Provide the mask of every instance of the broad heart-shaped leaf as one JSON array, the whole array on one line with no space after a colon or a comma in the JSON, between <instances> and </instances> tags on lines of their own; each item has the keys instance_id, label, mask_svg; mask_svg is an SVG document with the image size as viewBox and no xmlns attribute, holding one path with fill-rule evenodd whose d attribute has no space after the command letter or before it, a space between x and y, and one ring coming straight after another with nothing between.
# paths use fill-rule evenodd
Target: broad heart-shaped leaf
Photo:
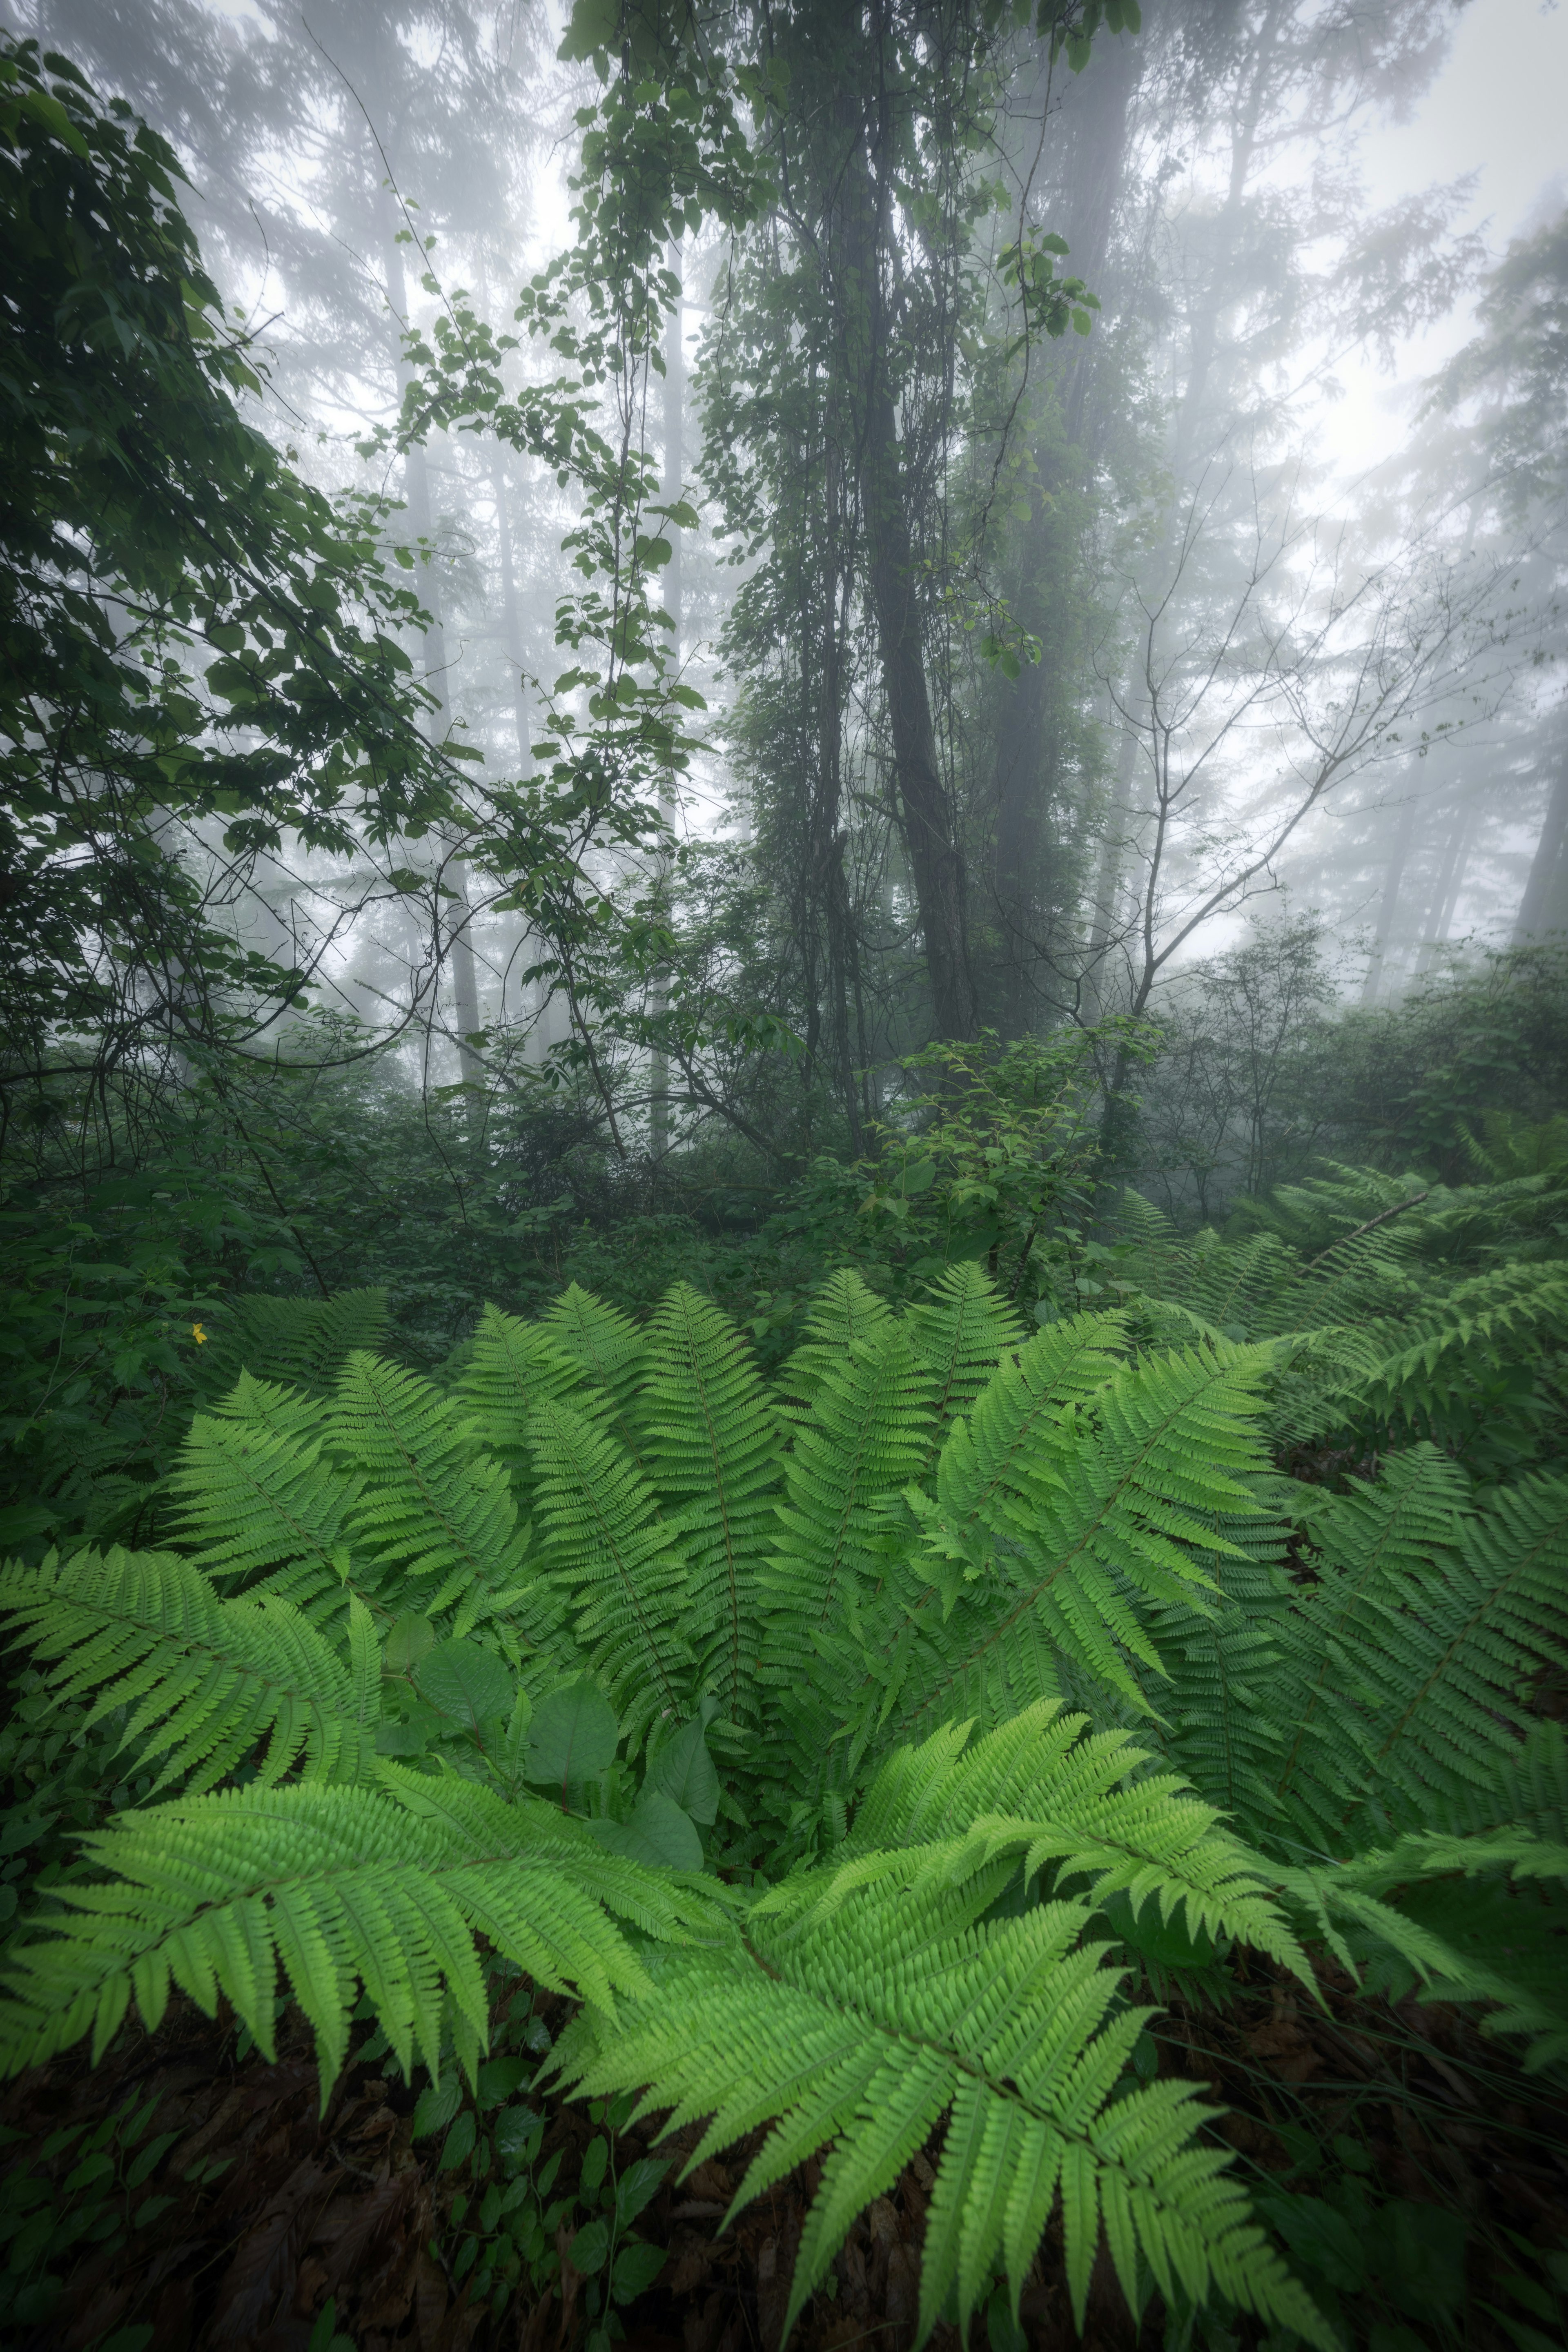
<instances>
[{"instance_id":1,"label":"broad heart-shaped leaf","mask_svg":"<svg viewBox=\"0 0 1568 2352\"><path fill-rule=\"evenodd\" d=\"M418 1661L415 1677L420 1694L433 1706L475 1732L484 1720L510 1713L514 1696L513 1678L500 1660L474 1642L444 1640L427 1650Z\"/></svg>"},{"instance_id":2,"label":"broad heart-shaped leaf","mask_svg":"<svg viewBox=\"0 0 1568 2352\"><path fill-rule=\"evenodd\" d=\"M584 1679L551 1693L537 1707L532 1717L524 1776L531 1783L563 1787L589 1779L605 1769L614 1759L619 1731L615 1712L594 1682Z\"/></svg>"},{"instance_id":3,"label":"broad heart-shaped leaf","mask_svg":"<svg viewBox=\"0 0 1568 2352\"><path fill-rule=\"evenodd\" d=\"M587 1825L608 1851L628 1860L686 1871L699 1871L703 1867L704 1856L700 1840L690 1816L664 1791L653 1788L643 1794L626 1823L601 1818Z\"/></svg>"},{"instance_id":4,"label":"broad heart-shaped leaf","mask_svg":"<svg viewBox=\"0 0 1568 2352\"><path fill-rule=\"evenodd\" d=\"M398 1617L386 1639L383 1654L384 1669L388 1674L399 1675L416 1667L436 1642L436 1632L428 1618L419 1612L409 1611Z\"/></svg>"},{"instance_id":5,"label":"broad heart-shaped leaf","mask_svg":"<svg viewBox=\"0 0 1568 2352\"><path fill-rule=\"evenodd\" d=\"M647 1776L647 1789L663 1792L697 1822L710 1826L717 1818L720 1792L719 1778L705 1742L705 1724L700 1716L684 1725L659 1749Z\"/></svg>"}]
</instances>

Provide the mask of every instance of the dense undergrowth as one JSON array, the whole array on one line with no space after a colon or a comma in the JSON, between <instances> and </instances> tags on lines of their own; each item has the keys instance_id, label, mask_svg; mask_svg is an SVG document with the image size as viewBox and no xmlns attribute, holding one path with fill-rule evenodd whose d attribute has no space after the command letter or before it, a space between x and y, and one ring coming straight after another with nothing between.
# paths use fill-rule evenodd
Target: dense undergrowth
<instances>
[{"instance_id":1,"label":"dense undergrowth","mask_svg":"<svg viewBox=\"0 0 1568 2352\"><path fill-rule=\"evenodd\" d=\"M813 2345L984 2325L995 2347L1078 2326L1100 2341L1538 2345L1558 2329L1564 2240L1560 2116L1568 1776L1563 1737L1568 1489L1560 1478L1564 1286L1554 1169L1457 1187L1342 1170L1278 1194L1229 1237L1181 1238L1135 1199L1044 1276L1024 1319L1005 1242L879 1294L850 1268L827 1278L771 1379L748 1332L679 1282L642 1325L574 1286L533 1321L490 1309L435 1379L387 1360L384 1300L255 1301L208 1318L198 1412L131 1549L79 1543L13 1561L0 1595L26 1664L8 1730L6 2011L14 2145L9 2324L47 2342L462 2343L666 2336L705 2352L801 2328Z\"/></svg>"}]
</instances>

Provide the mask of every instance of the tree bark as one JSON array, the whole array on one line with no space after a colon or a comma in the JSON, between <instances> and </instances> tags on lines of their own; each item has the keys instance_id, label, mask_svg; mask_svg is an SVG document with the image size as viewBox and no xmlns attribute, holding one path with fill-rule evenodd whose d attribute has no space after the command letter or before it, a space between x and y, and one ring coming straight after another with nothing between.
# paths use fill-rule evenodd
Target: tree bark
<instances>
[{"instance_id":1,"label":"tree bark","mask_svg":"<svg viewBox=\"0 0 1568 2352\"><path fill-rule=\"evenodd\" d=\"M1035 1018L1037 995L1032 969L1048 940L1056 911L1073 888L1051 821L1060 799L1065 763L1063 739L1082 665L1080 569L1085 522L1076 505L1087 487L1093 457L1084 444L1093 370L1090 345L1072 337L1072 350L1047 378L1047 405L1037 440L1033 512L1024 535L1014 617L1040 643L1040 656L1011 685L996 680L999 710L995 760L995 831L993 890L1002 926L1001 1020L1006 1034L1024 1034ZM1068 245L1070 269L1096 290L1103 277L1127 151L1129 103L1139 68L1134 44L1122 40L1096 48L1088 69L1068 89L1061 112L1062 153L1052 184L1061 194L1050 215Z\"/></svg>"},{"instance_id":2,"label":"tree bark","mask_svg":"<svg viewBox=\"0 0 1568 2352\"><path fill-rule=\"evenodd\" d=\"M887 356L876 202L864 127L856 120L843 179L839 322L847 381L854 405L860 500L892 751L896 800L910 862L931 984L935 1034L943 1039L972 1039L977 1032L977 1012L967 937L964 868L938 751L927 679L910 524Z\"/></svg>"}]
</instances>

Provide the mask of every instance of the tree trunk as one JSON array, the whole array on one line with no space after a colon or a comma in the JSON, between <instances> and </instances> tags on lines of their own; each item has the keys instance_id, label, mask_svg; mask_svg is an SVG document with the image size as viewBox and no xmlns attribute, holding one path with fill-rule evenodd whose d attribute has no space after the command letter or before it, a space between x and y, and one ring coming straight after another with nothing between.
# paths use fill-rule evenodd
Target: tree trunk
<instances>
[{"instance_id":1,"label":"tree trunk","mask_svg":"<svg viewBox=\"0 0 1568 2352\"><path fill-rule=\"evenodd\" d=\"M441 950L452 971L452 1019L462 1085L481 1090L484 1080L483 1062L468 1039L480 1029L476 962L472 942L466 861L452 856L443 863L443 885L450 894L453 912ZM437 741L445 734L450 715L446 641L438 577L429 569L421 585L423 601L432 618L421 648L426 686L437 698L438 709L432 716ZM416 539L433 546L432 513L426 453L422 444L410 446L405 457L405 495L409 522ZM406 296L401 248L389 235L386 247L387 295L397 331L406 317ZM400 397L408 373L399 349L396 365ZM435 916L438 929L442 920L439 904Z\"/></svg>"},{"instance_id":2,"label":"tree trunk","mask_svg":"<svg viewBox=\"0 0 1568 2352\"><path fill-rule=\"evenodd\" d=\"M660 499L667 507L678 503L683 493L685 373L682 300L678 297L666 327L664 395L664 463ZM668 1059L666 1053L657 1050L650 1055L649 1140L654 1158L662 1158L669 1147ZM679 674L681 650L682 594L681 562L682 533L666 519L663 528L674 552L664 574L663 604L675 625L669 640L669 661ZM668 996L663 978L656 978L650 995L650 1010L657 1018L667 1009ZM666 791L661 791L658 812L666 825L673 825L676 807ZM671 243L668 256L669 270L679 280L682 268L679 244ZM662 892L668 882L668 856L660 850L658 877Z\"/></svg>"},{"instance_id":3,"label":"tree trunk","mask_svg":"<svg viewBox=\"0 0 1568 2352\"><path fill-rule=\"evenodd\" d=\"M1413 789L1409 791L1402 814L1386 873L1372 952L1360 999L1364 1007L1376 1003L1383 982L1401 893L1404 874L1415 836L1418 803Z\"/></svg>"},{"instance_id":4,"label":"tree trunk","mask_svg":"<svg viewBox=\"0 0 1568 2352\"><path fill-rule=\"evenodd\" d=\"M964 869L938 751L927 680L910 524L887 359L874 188L864 131L857 121L844 172L839 307L846 377L855 412L861 508L868 549L869 582L891 737L896 799L913 881L931 984L935 1034L941 1038L965 1040L976 1034L977 1014L967 940Z\"/></svg>"},{"instance_id":5,"label":"tree trunk","mask_svg":"<svg viewBox=\"0 0 1568 2352\"><path fill-rule=\"evenodd\" d=\"M1071 352L1050 366L1036 442L1037 476L1032 515L1024 535L1014 616L1040 643L1040 656L1011 685L996 679L999 711L995 761L995 846L993 889L1002 928L1001 1020L1007 1034L1024 1034L1036 1017L1037 993L1032 969L1042 952L1049 954L1052 923L1076 885L1060 868L1073 857L1052 830L1066 764L1064 741L1083 664L1081 564L1086 519L1078 509L1093 462L1084 440L1093 369L1092 345L1071 337ZM1072 80L1064 95L1058 135L1062 143L1047 211L1069 247L1068 267L1097 291L1103 278L1127 152L1130 100L1140 65L1135 43L1098 44L1084 75Z\"/></svg>"},{"instance_id":6,"label":"tree trunk","mask_svg":"<svg viewBox=\"0 0 1568 2352\"><path fill-rule=\"evenodd\" d=\"M1462 804L1452 825L1428 913L1416 969L1418 976L1430 969L1438 952L1448 938L1464 878L1474 827L1475 807L1468 801Z\"/></svg>"},{"instance_id":7,"label":"tree trunk","mask_svg":"<svg viewBox=\"0 0 1568 2352\"><path fill-rule=\"evenodd\" d=\"M1548 801L1545 817L1531 866L1513 935L1513 945L1521 945L1568 927L1568 856L1563 845L1568 839L1568 757L1561 753L1559 770Z\"/></svg>"}]
</instances>

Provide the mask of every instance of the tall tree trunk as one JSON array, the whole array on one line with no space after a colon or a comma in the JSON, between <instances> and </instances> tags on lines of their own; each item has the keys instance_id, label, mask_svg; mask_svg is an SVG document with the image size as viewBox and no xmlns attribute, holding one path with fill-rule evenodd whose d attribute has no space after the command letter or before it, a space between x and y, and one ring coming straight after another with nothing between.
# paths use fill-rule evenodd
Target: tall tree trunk
<instances>
[{"instance_id":1,"label":"tall tree trunk","mask_svg":"<svg viewBox=\"0 0 1568 2352\"><path fill-rule=\"evenodd\" d=\"M1375 1003L1380 993L1399 905L1405 872L1415 836L1419 803L1413 788L1409 788L1388 863L1372 951L1360 999L1364 1007Z\"/></svg>"},{"instance_id":2,"label":"tall tree trunk","mask_svg":"<svg viewBox=\"0 0 1568 2352\"><path fill-rule=\"evenodd\" d=\"M680 500L683 489L685 376L683 303L678 295L667 324L665 339L663 504L670 507ZM674 625L669 643L669 661L678 673L680 666L682 608L682 532L666 520L663 530L674 551L663 577L663 602ZM666 1053L655 1050L650 1058L649 1133L652 1153L661 1159L669 1146L668 1058ZM658 1017L667 1009L668 996L665 982L656 978L650 995L650 1011ZM676 811L667 787L660 790L659 813L666 825L673 827ZM670 273L679 280L683 262L679 243L671 242L668 257ZM661 893L668 884L668 857L661 848L658 866Z\"/></svg>"},{"instance_id":3,"label":"tall tree trunk","mask_svg":"<svg viewBox=\"0 0 1568 2352\"><path fill-rule=\"evenodd\" d=\"M1442 865L1433 894L1416 966L1418 977L1430 969L1448 938L1464 877L1474 830L1475 809L1472 802L1465 800L1457 814L1445 849Z\"/></svg>"},{"instance_id":4,"label":"tall tree trunk","mask_svg":"<svg viewBox=\"0 0 1568 2352\"><path fill-rule=\"evenodd\" d=\"M1093 457L1084 445L1093 368L1090 347L1074 337L1072 352L1047 377L1045 428L1037 439L1034 509L1024 537L1014 615L1040 643L1040 656L1010 686L998 678L999 713L994 769L995 833L993 888L1002 928L1001 1019L1007 1034L1023 1034L1035 1017L1037 995L1032 971L1070 881L1047 869L1059 861L1060 846L1049 837L1063 772L1063 736L1082 658L1075 607L1085 523L1075 505L1087 484ZM1127 152L1130 100L1139 68L1134 43L1122 40L1096 47L1089 67L1066 92L1058 135L1062 143L1049 221L1068 243L1070 268L1095 289L1102 281Z\"/></svg>"},{"instance_id":5,"label":"tall tree trunk","mask_svg":"<svg viewBox=\"0 0 1568 2352\"><path fill-rule=\"evenodd\" d=\"M851 103L846 110L855 127L843 176L839 305L846 378L855 410L861 508L868 556L868 574L891 740L895 790L924 943L937 1036L962 1041L976 1034L977 1011L968 947L963 864L937 746L927 678L911 531L891 386L889 381L876 203L865 131Z\"/></svg>"},{"instance_id":6,"label":"tall tree trunk","mask_svg":"<svg viewBox=\"0 0 1568 2352\"><path fill-rule=\"evenodd\" d=\"M1568 839L1568 747L1560 750L1558 772L1548 801L1545 817L1531 866L1513 935L1513 944L1520 945L1568 927L1568 856L1564 845Z\"/></svg>"},{"instance_id":7,"label":"tall tree trunk","mask_svg":"<svg viewBox=\"0 0 1568 2352\"><path fill-rule=\"evenodd\" d=\"M482 1090L485 1073L480 1056L468 1039L480 1029L477 971L471 934L467 865L460 856L451 856L443 863L443 886L451 895L452 909L441 951L452 972L452 1021L463 1086ZM445 735L450 716L447 648L438 576L428 566L420 589L432 622L423 639L422 662L426 687L437 698L438 709L432 716L437 741ZM416 538L434 546L427 457L422 444L410 446L405 458L405 497L410 524ZM385 247L388 297L397 333L406 317L406 291L401 248L390 235ZM396 365L400 397L409 373L399 345ZM443 919L438 903L436 917L438 930Z\"/></svg>"}]
</instances>

